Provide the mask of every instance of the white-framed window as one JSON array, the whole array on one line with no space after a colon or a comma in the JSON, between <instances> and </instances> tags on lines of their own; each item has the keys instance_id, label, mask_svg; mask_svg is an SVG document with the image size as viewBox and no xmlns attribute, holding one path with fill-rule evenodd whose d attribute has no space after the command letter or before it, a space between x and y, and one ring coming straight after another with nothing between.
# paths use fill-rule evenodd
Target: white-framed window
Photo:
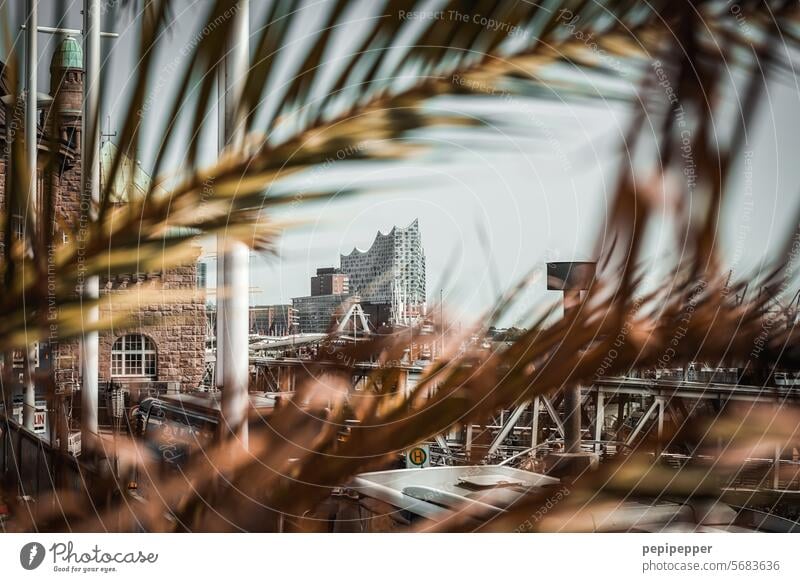
<instances>
[{"instance_id":1,"label":"white-framed window","mask_svg":"<svg viewBox=\"0 0 800 582\"><path fill-rule=\"evenodd\" d=\"M130 334L118 338L112 346L111 359L111 376L132 376L155 377L157 372L157 353L155 343L149 338L139 334Z\"/></svg>"}]
</instances>

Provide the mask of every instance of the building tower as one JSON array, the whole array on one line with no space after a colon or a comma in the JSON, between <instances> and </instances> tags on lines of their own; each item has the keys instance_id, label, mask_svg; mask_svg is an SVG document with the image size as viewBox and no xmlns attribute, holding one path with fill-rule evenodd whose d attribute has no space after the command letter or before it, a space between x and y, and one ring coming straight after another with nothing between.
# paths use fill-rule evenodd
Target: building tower
<instances>
[{"instance_id":1,"label":"building tower","mask_svg":"<svg viewBox=\"0 0 800 582\"><path fill-rule=\"evenodd\" d=\"M71 146L74 150L79 151L80 147L80 124L82 113L82 96L84 80L83 57L81 46L73 37L67 36L60 43L53 55L50 66L50 93L54 98L53 111L55 119L51 119L58 131L57 137Z\"/></svg>"},{"instance_id":2,"label":"building tower","mask_svg":"<svg viewBox=\"0 0 800 582\"><path fill-rule=\"evenodd\" d=\"M84 82L83 55L80 43L70 35L62 39L53 55L50 66L50 94L53 98L44 126L49 138L55 146L57 165L52 168L51 182L57 217L74 230L80 215L81 190L80 185L81 163L81 131L83 88Z\"/></svg>"}]
</instances>

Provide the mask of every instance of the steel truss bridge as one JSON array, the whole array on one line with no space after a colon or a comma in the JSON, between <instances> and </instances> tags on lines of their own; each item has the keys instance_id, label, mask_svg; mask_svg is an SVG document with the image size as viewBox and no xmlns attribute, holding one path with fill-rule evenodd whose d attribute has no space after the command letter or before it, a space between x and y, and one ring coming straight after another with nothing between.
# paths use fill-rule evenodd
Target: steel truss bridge
<instances>
[{"instance_id":1,"label":"steel truss bridge","mask_svg":"<svg viewBox=\"0 0 800 582\"><path fill-rule=\"evenodd\" d=\"M697 454L692 446L674 439L667 440L666 435L683 426L698 412L718 414L733 402L771 404L777 407L800 403L800 384L758 386L738 383L712 375L700 382L693 379L627 377L601 377L580 389L581 450L597 453L601 459L635 450L653 455L654 460L678 467L695 462L712 461ZM553 394L539 396L510 409L503 410L484 421L456 427L430 442L432 460L438 464L457 464L481 462L534 462L550 453L564 450L566 410L562 390ZM291 392L308 377L323 383L328 373L342 379L342 362L326 362L296 356L304 348L324 346L328 342L351 342L355 339L340 333L338 337L314 334L251 343L251 389L268 392ZM777 451L769 458L747 459L731 488L800 491L800 455L795 451ZM345 367L351 371L351 390L361 391L380 365L373 362L352 362ZM407 391L414 387L423 372L423 366L401 361L395 365L400 372L398 384L388 389ZM213 356L208 360L209 374L213 378ZM277 354L295 354L288 358Z\"/></svg>"},{"instance_id":2,"label":"steel truss bridge","mask_svg":"<svg viewBox=\"0 0 800 582\"><path fill-rule=\"evenodd\" d=\"M635 450L651 454L654 459L677 468L692 462L714 461L711 457L705 459L684 443L666 439L667 429L684 426L696 412L721 413L729 403L771 404L777 407L800 403L800 386L761 386L721 382L627 377L606 377L597 379L589 386L581 386L581 445L583 450L597 453L601 459ZM429 442L432 456L436 464L457 464L481 462L533 462L550 452L563 450L565 411L562 391L549 395L543 395L500 412L485 421L457 427ZM327 373L341 377L342 363L282 357L251 356L251 378L259 391L291 392L307 377L323 383ZM776 450L772 458L748 458L731 487L745 489L765 489L800 492L800 461L797 452ZM364 390L366 381L381 365L373 362L358 362L348 366L352 375L352 391ZM401 363L398 384L390 389L407 391L413 388L423 373L423 366Z\"/></svg>"}]
</instances>

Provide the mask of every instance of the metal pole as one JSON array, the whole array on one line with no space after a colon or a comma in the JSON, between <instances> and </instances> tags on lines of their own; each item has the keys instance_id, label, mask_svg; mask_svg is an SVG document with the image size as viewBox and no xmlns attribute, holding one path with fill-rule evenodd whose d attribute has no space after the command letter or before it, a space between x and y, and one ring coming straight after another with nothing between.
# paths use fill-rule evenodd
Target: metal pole
<instances>
[{"instance_id":1,"label":"metal pole","mask_svg":"<svg viewBox=\"0 0 800 582\"><path fill-rule=\"evenodd\" d=\"M223 247L223 289L222 313L224 336L222 351L223 372L222 409L224 431L236 436L243 446L247 448L247 427L249 368L249 248L244 242L226 237ZM249 60L249 0L239 0L225 63L225 132L226 144L241 147L244 142L244 119L239 116L241 110L239 106L246 79Z\"/></svg>"},{"instance_id":2,"label":"metal pole","mask_svg":"<svg viewBox=\"0 0 800 582\"><path fill-rule=\"evenodd\" d=\"M531 428L532 432L531 439L531 447L534 448L538 445L539 417L540 411L540 399L538 396L534 398L532 405L532 417Z\"/></svg>"},{"instance_id":3,"label":"metal pole","mask_svg":"<svg viewBox=\"0 0 800 582\"><path fill-rule=\"evenodd\" d=\"M440 313L441 335L441 344L440 357L443 356L444 351L445 347L445 326L443 310L443 289L440 289Z\"/></svg>"},{"instance_id":4,"label":"metal pole","mask_svg":"<svg viewBox=\"0 0 800 582\"><path fill-rule=\"evenodd\" d=\"M656 453L655 457L657 461L662 452L663 434L665 404L665 402L663 397L658 397L658 405L657 428L657 432Z\"/></svg>"},{"instance_id":5,"label":"metal pole","mask_svg":"<svg viewBox=\"0 0 800 582\"><path fill-rule=\"evenodd\" d=\"M517 406L517 407L509 417L505 423L501 422L502 428L491 444L485 456L487 458L494 454L508 435L512 432L522 414L529 404L527 402Z\"/></svg>"},{"instance_id":6,"label":"metal pole","mask_svg":"<svg viewBox=\"0 0 800 582\"><path fill-rule=\"evenodd\" d=\"M581 435L580 387L577 385L565 387L564 396L564 410L565 452L574 453L580 451Z\"/></svg>"},{"instance_id":7,"label":"metal pole","mask_svg":"<svg viewBox=\"0 0 800 582\"><path fill-rule=\"evenodd\" d=\"M33 232L29 233L29 238L34 245L38 242L39 220L39 207L37 190L37 131L38 127L37 98L38 50L37 46L38 0L27 0L27 20L29 28L26 34L26 61L25 135L26 157L29 183L25 214L30 213L30 220L25 216L26 223L32 226ZM34 344L29 344L24 359L24 384L23 425L29 430L33 430L35 407L34 363L33 358L35 348Z\"/></svg>"},{"instance_id":8,"label":"metal pole","mask_svg":"<svg viewBox=\"0 0 800 582\"><path fill-rule=\"evenodd\" d=\"M564 438L565 432L564 426L551 400L546 396L542 395L541 399L544 404L549 416L555 425L558 432Z\"/></svg>"},{"instance_id":9,"label":"metal pole","mask_svg":"<svg viewBox=\"0 0 800 582\"><path fill-rule=\"evenodd\" d=\"M78 29L65 28L61 27L39 26L36 28L41 33L45 33L77 36L82 35L83 31ZM120 34L116 33L106 32L101 32L100 36L104 38L118 38ZM22 25L20 28L24 30L28 29L27 25Z\"/></svg>"},{"instance_id":10,"label":"metal pole","mask_svg":"<svg viewBox=\"0 0 800 582\"><path fill-rule=\"evenodd\" d=\"M654 411L659 405L658 397L656 397L651 405L637 423L634 429L627 439L625 444L629 446L632 445L635 439L643 428Z\"/></svg>"},{"instance_id":11,"label":"metal pole","mask_svg":"<svg viewBox=\"0 0 800 582\"><path fill-rule=\"evenodd\" d=\"M218 389L222 389L223 385L224 353L224 342L225 336L223 311L225 286L224 275L224 257L225 233L220 233L217 238L216 293L215 366L215 384ZM217 70L218 113L217 111L218 129L218 150L221 154L226 146L225 92L226 86L224 68Z\"/></svg>"},{"instance_id":12,"label":"metal pole","mask_svg":"<svg viewBox=\"0 0 800 582\"><path fill-rule=\"evenodd\" d=\"M215 385L218 389L222 389L223 385L224 355L224 341L225 337L224 326L224 297L225 289L224 266L224 256L225 234L218 234L217 239L216 292L216 307L215 352L214 373Z\"/></svg>"},{"instance_id":13,"label":"metal pole","mask_svg":"<svg viewBox=\"0 0 800 582\"><path fill-rule=\"evenodd\" d=\"M82 121L82 172L81 180L83 196L82 212L84 220L90 221L95 219L95 209L100 201L100 168L98 151L100 134L99 119L100 60L100 15L99 0L84 0L83 8L84 24L84 87ZM91 448L98 432L99 366L99 335L97 331L84 331L82 338L82 352L81 356L82 375L81 398L82 430L81 441L82 449ZM99 276L90 276L83 283L83 298L93 305L83 308L84 328L94 326L99 320L99 308L96 303L99 298Z\"/></svg>"},{"instance_id":14,"label":"metal pole","mask_svg":"<svg viewBox=\"0 0 800 582\"><path fill-rule=\"evenodd\" d=\"M26 90L25 113L25 135L27 166L29 179L28 206L27 211L31 213L32 222L36 223L38 218L37 173L37 147L38 111L37 104L38 86L37 82L38 70L38 45L37 40L38 12L38 0L27 0L29 28L26 33ZM30 238L34 239L35 235Z\"/></svg>"},{"instance_id":15,"label":"metal pole","mask_svg":"<svg viewBox=\"0 0 800 582\"><path fill-rule=\"evenodd\" d=\"M594 451L599 453L601 445L600 442L602 439L602 431L605 420L604 421L605 405L605 394L598 388L596 395L596 404L595 427L595 434L594 438L595 440Z\"/></svg>"},{"instance_id":16,"label":"metal pole","mask_svg":"<svg viewBox=\"0 0 800 582\"><path fill-rule=\"evenodd\" d=\"M580 385L576 385L566 386L564 390L564 406L565 452L570 453L575 453L580 451L581 436L581 392ZM565 317L572 311L580 307L580 290L564 290L564 313Z\"/></svg>"}]
</instances>

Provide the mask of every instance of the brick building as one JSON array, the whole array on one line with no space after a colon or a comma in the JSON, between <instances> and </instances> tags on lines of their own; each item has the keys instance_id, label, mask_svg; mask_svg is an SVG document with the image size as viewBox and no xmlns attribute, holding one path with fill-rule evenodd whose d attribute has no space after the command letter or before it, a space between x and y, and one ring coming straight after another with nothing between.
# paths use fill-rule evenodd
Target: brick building
<instances>
[{"instance_id":1,"label":"brick building","mask_svg":"<svg viewBox=\"0 0 800 582\"><path fill-rule=\"evenodd\" d=\"M311 278L311 296L330 295L345 295L349 294L349 277L339 269L334 267L326 267L316 269L316 275Z\"/></svg>"},{"instance_id":2,"label":"brick building","mask_svg":"<svg viewBox=\"0 0 800 582\"><path fill-rule=\"evenodd\" d=\"M106 295L139 288L190 291L177 300L169 296L163 303L136 304L123 312L117 311L112 314L109 307L101 304L101 318L112 315L115 322L128 321L125 327L114 327L100 335L99 377L102 385L112 380L123 385L146 385L191 390L199 385L204 369L206 324L204 291L198 287L197 263L193 262L161 272L122 275L101 281L101 294ZM80 212L81 139L83 82L82 51L76 39L65 37L52 57L50 69L50 95L39 95L39 188L49 181L57 238L66 243L75 237ZM6 181L13 139L24 139L24 105L13 99L14 88L8 86L4 67L0 88L3 105L0 109L0 141L3 145L3 154L0 158L0 211L12 214L12 233L3 233L1 244L7 244L15 236L20 236L21 222L14 209L6 208ZM111 191L111 199L114 204L125 204L135 196L143 195L150 188L150 178L134 160L124 157ZM80 352L75 340L61 343L52 350L57 383L70 383L77 388ZM117 152L112 142L105 142L101 150L101 190L110 178L110 164Z\"/></svg>"}]
</instances>

